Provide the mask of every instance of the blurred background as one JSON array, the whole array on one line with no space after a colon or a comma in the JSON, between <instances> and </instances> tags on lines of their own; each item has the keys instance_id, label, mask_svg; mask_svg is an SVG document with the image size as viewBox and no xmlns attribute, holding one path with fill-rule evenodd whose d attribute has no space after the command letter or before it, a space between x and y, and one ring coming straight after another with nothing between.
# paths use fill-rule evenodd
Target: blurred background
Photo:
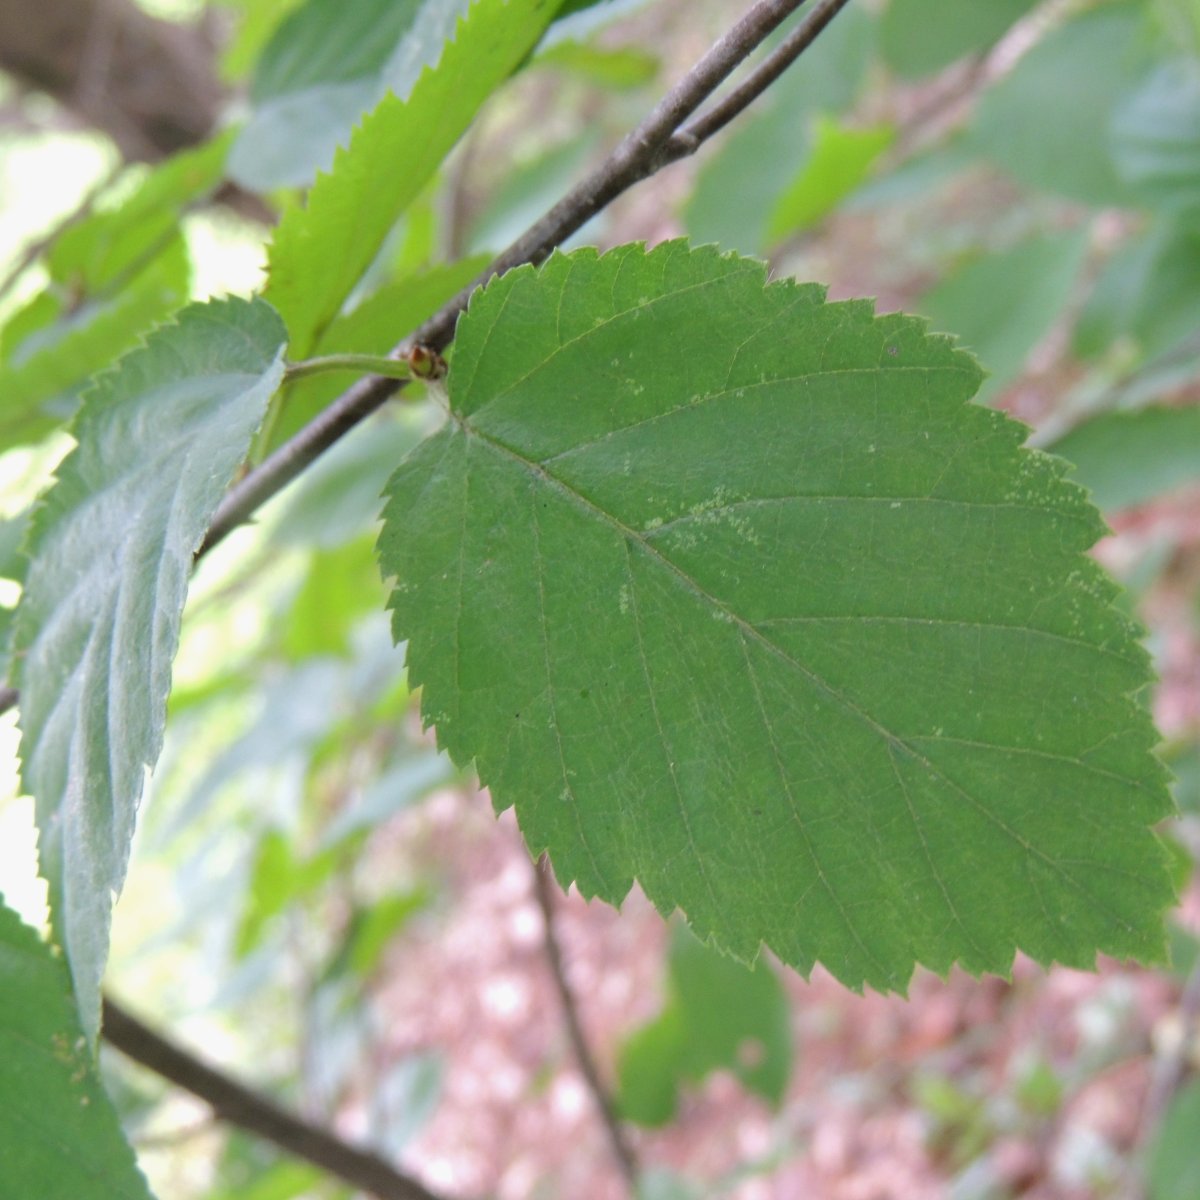
<instances>
[{"instance_id":1,"label":"blurred background","mask_svg":"<svg viewBox=\"0 0 1200 1200\"><path fill-rule=\"evenodd\" d=\"M127 888L116 910L109 988L137 1013L308 1117L396 1158L441 1195L506 1199L630 1196L572 1049L551 964L534 869L513 821L435 751L390 638L374 551L380 489L398 460L437 419L416 404L376 415L202 563L193 583L171 702L167 746L144 805ZM632 190L573 240L602 246L680 236L767 259L773 273L825 282L833 298L876 297L879 311L916 311L975 351L990 373L980 398L1027 421L1033 443L1070 458L1114 531L1096 549L1145 625L1160 679L1152 699L1183 815L1171 830L1185 884L1200 846L1200 0L854 0L798 64L703 153ZM851 995L819 970L808 982L766 960L753 972L702 949L634 892L619 912L572 895L553 898L554 923L584 1029L624 1120L647 1199L974 1200L1200 1197L1199 898L1190 885L1172 922L1173 965L1158 970L1102 961L1094 975L1016 962L1011 980L916 975L908 998ZM25 514L70 441L63 429L87 381L188 300L258 287L270 229L387 89L403 95L466 8L457 0L0 0L0 607L0 630L19 591ZM322 348L383 352L476 273L620 139L748 5L727 0L612 0L575 7L491 104L391 240ZM210 1117L203 1105L112 1054L104 1067L141 1163L161 1200L329 1200L352 1193ZM0 729L0 892L37 926L46 920L29 802L17 794L13 714ZM295 386L260 438L260 457L335 397L341 384L323 375Z\"/></svg>"}]
</instances>

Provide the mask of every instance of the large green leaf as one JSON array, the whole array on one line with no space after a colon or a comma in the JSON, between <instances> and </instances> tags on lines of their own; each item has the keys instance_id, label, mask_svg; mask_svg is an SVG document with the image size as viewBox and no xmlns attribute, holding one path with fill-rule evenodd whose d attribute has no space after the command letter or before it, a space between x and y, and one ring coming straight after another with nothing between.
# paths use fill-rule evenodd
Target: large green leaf
<instances>
[{"instance_id":1,"label":"large green leaf","mask_svg":"<svg viewBox=\"0 0 1200 1200\"><path fill-rule=\"evenodd\" d=\"M353 134L348 148L337 153L332 174L318 178L305 209L290 209L279 225L270 252L270 282L267 295L285 317L297 359L309 353L379 251L394 223L420 192L495 88L524 60L554 16L558 0L477 0L436 67L422 75L405 102L389 94Z\"/></svg>"},{"instance_id":2,"label":"large green leaf","mask_svg":"<svg viewBox=\"0 0 1200 1200\"><path fill-rule=\"evenodd\" d=\"M902 76L918 78L939 70L966 55L986 50L1035 5L1039 0L890 0L881 21L881 47L886 61Z\"/></svg>"},{"instance_id":3,"label":"large green leaf","mask_svg":"<svg viewBox=\"0 0 1200 1200\"><path fill-rule=\"evenodd\" d=\"M0 1106L0 1151L5 1195L33 1200L149 1200L150 1194L101 1085L74 1008L69 974L62 960L8 908L0 903Z\"/></svg>"},{"instance_id":4,"label":"large green leaf","mask_svg":"<svg viewBox=\"0 0 1200 1200\"><path fill-rule=\"evenodd\" d=\"M904 988L914 965L1006 971L1017 947L1039 960L1090 966L1097 951L1154 958L1163 952L1162 910L1173 898L1161 846L1149 826L1172 811L1151 722L1137 694L1151 676L1135 630L1111 603L1116 590L1085 553L1104 525L1060 460L1021 448L1024 427L969 400L981 377L974 361L902 314L876 319L866 302L825 304L819 287L766 282L763 264L675 244L555 257L541 270L517 269L476 295L458 328L447 425L408 457L389 484L380 563L397 581L390 603L425 717L458 763L473 761L499 807L513 806L532 850L549 849L559 878L615 903L638 881L660 909L682 908L697 931L749 960L762 941L803 972L819 960L848 985Z\"/></svg>"},{"instance_id":5,"label":"large green leaf","mask_svg":"<svg viewBox=\"0 0 1200 1200\"><path fill-rule=\"evenodd\" d=\"M23 783L36 800L41 872L49 882L54 931L67 953L85 1031L90 1039L96 1035L100 981L107 951L111 898L121 887L146 766L153 765L161 748L171 668L193 555L282 375L283 328L277 314L264 302L226 301L192 305L94 385L72 427L78 446L64 461L33 520L28 548L30 559L14 632L14 656L20 665Z\"/></svg>"},{"instance_id":6,"label":"large green leaf","mask_svg":"<svg viewBox=\"0 0 1200 1200\"><path fill-rule=\"evenodd\" d=\"M781 1101L791 1072L792 1045L789 1001L777 977L764 959L750 968L695 940L682 926L673 935L668 957L668 999L660 1015L637 1031L621 1046L617 1105L624 1117L651 1126L663 1125L675 1116L679 1086L686 1082L699 1083L716 1070L729 1069L747 1089L776 1105Z\"/></svg>"}]
</instances>

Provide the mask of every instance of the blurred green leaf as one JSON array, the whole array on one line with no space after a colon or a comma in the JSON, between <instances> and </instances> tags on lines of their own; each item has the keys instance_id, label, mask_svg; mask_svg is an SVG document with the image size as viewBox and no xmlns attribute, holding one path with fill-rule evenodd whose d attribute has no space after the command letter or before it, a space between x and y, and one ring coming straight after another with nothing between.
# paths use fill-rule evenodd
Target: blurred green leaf
<instances>
[{"instance_id":1,"label":"blurred green leaf","mask_svg":"<svg viewBox=\"0 0 1200 1200\"><path fill-rule=\"evenodd\" d=\"M811 149L803 167L798 175L779 197L768 219L766 236L769 241L775 241L818 223L832 212L867 179L875 162L894 140L894 130L890 125L860 128L844 125L833 119L818 116L814 123Z\"/></svg>"},{"instance_id":2,"label":"blurred green leaf","mask_svg":"<svg viewBox=\"0 0 1200 1200\"><path fill-rule=\"evenodd\" d=\"M1007 32L1010 27L1035 6L1038 0L890 0L883 14L880 30L881 49L886 62L901 76L914 80L934 73L967 55L986 51Z\"/></svg>"},{"instance_id":3,"label":"blurred green leaf","mask_svg":"<svg viewBox=\"0 0 1200 1200\"><path fill-rule=\"evenodd\" d=\"M1094 503L1107 512L1142 504L1179 486L1200 481L1200 406L1172 408L1152 406L1136 410L1105 412L1080 424L1047 448L1074 464L1076 480L1091 490Z\"/></svg>"},{"instance_id":4,"label":"blurred green leaf","mask_svg":"<svg viewBox=\"0 0 1200 1200\"><path fill-rule=\"evenodd\" d=\"M213 191L220 182L235 131L229 130L199 147L181 152L149 171L129 195L114 207L103 207L63 232L50 249L46 260L52 279L87 296L115 286L128 287L128 280L171 243L185 208Z\"/></svg>"},{"instance_id":5,"label":"blurred green leaf","mask_svg":"<svg viewBox=\"0 0 1200 1200\"><path fill-rule=\"evenodd\" d=\"M667 1002L659 1016L628 1038L618 1053L619 1086L616 1102L622 1116L647 1126L665 1125L676 1114L678 1089L685 1083L698 1084L716 1070L730 1070L746 1089L778 1106L790 1078L792 1050L789 1003L776 975L763 959L751 969L696 940L683 926L675 926L668 956Z\"/></svg>"},{"instance_id":6,"label":"blurred green leaf","mask_svg":"<svg viewBox=\"0 0 1200 1200\"><path fill-rule=\"evenodd\" d=\"M35 332L13 350L0 373L0 449L36 440L70 417L78 405L79 396L93 375L114 363L123 354L137 345L155 324L170 316L187 298L190 269L186 246L180 234L174 233L163 250L111 297L83 303L78 309Z\"/></svg>"},{"instance_id":7,"label":"blurred green leaf","mask_svg":"<svg viewBox=\"0 0 1200 1200\"><path fill-rule=\"evenodd\" d=\"M337 548L316 551L311 555L303 583L288 611L282 632L282 645L288 657L294 661L322 655L348 656L351 649L351 630L354 623L368 612L380 610L384 605L385 598L375 561L374 536L368 533Z\"/></svg>"},{"instance_id":8,"label":"blurred green leaf","mask_svg":"<svg viewBox=\"0 0 1200 1200\"><path fill-rule=\"evenodd\" d=\"M563 39L538 52L533 65L560 69L573 77L618 90L636 88L650 83L657 77L661 64L657 55L639 47L607 47L585 42Z\"/></svg>"},{"instance_id":9,"label":"blurred green leaf","mask_svg":"<svg viewBox=\"0 0 1200 1200\"><path fill-rule=\"evenodd\" d=\"M840 13L820 39L820 50L784 75L763 97L761 116L757 107L739 121L702 163L683 215L689 235L696 242L715 242L724 249L759 254L767 244L767 226L779 197L803 168L811 148L811 122L816 113L840 114L853 103L865 78L875 39L875 22L862 6L851 5Z\"/></svg>"},{"instance_id":10,"label":"blurred green leaf","mask_svg":"<svg viewBox=\"0 0 1200 1200\"><path fill-rule=\"evenodd\" d=\"M333 174L321 177L310 192L306 208L289 208L277 228L269 253L270 275L267 296L281 312L291 333L293 358L304 358L318 344L384 243L395 222L419 194L490 95L526 57L552 19L558 0L477 0L434 69L419 78L406 101L387 95L355 131L347 149L337 151Z\"/></svg>"},{"instance_id":11,"label":"blurred green leaf","mask_svg":"<svg viewBox=\"0 0 1200 1200\"><path fill-rule=\"evenodd\" d=\"M1145 33L1145 6L1141 3L1110 3L1086 10L1048 34L1020 60L1012 71L982 95L969 138L974 149L1028 186L1096 205L1133 204L1136 193L1119 177L1111 154L1110 129L1114 114L1153 62L1153 52Z\"/></svg>"},{"instance_id":12,"label":"blurred green leaf","mask_svg":"<svg viewBox=\"0 0 1200 1200\"><path fill-rule=\"evenodd\" d=\"M1150 359L1193 337L1200 328L1200 221L1167 219L1151 225L1149 229L1120 248L1105 267L1080 316L1073 339L1076 352L1088 358L1106 353L1120 337L1133 337L1142 355Z\"/></svg>"},{"instance_id":13,"label":"blurred green leaf","mask_svg":"<svg viewBox=\"0 0 1200 1200\"><path fill-rule=\"evenodd\" d=\"M1143 203L1175 212L1200 209L1200 61L1188 58L1165 63L1156 68L1146 83L1117 107L1113 117L1112 136L1113 154L1118 172Z\"/></svg>"},{"instance_id":14,"label":"blurred green leaf","mask_svg":"<svg viewBox=\"0 0 1200 1200\"><path fill-rule=\"evenodd\" d=\"M85 1198L89 1200L150 1200L150 1195L110 1102L101 1085L88 1041L80 1027L67 967L58 951L45 943L8 908L0 902L0 1083L0 1161L3 1165L3 1191L14 1200Z\"/></svg>"},{"instance_id":15,"label":"blurred green leaf","mask_svg":"<svg viewBox=\"0 0 1200 1200\"><path fill-rule=\"evenodd\" d=\"M429 906L432 895L427 887L418 887L386 896L369 906L360 908L355 912L347 942L347 961L350 968L361 978L366 978L374 972L388 944L408 923L411 919Z\"/></svg>"},{"instance_id":16,"label":"blurred green leaf","mask_svg":"<svg viewBox=\"0 0 1200 1200\"><path fill-rule=\"evenodd\" d=\"M920 299L919 310L929 317L936 329L956 334L964 346L975 353L989 374L977 396L982 402L991 399L1019 375L1031 351L1064 312L1074 290L1087 248L1086 230L1038 236L1009 249L971 260Z\"/></svg>"},{"instance_id":17,"label":"blurred green leaf","mask_svg":"<svg viewBox=\"0 0 1200 1200\"><path fill-rule=\"evenodd\" d=\"M1185 1085L1174 1097L1162 1118L1159 1128L1151 1144L1148 1157L1148 1176L1150 1200L1193 1200L1200 1195L1200 1156L1197 1152L1197 1134L1200 1129L1200 1081L1194 1080Z\"/></svg>"},{"instance_id":18,"label":"blurred green leaf","mask_svg":"<svg viewBox=\"0 0 1200 1200\"><path fill-rule=\"evenodd\" d=\"M29 537L30 560L14 629L14 656L20 663L22 784L35 799L41 873L48 880L54 929L67 954L85 1032L93 1039L98 1029L100 981L107 955L112 896L121 889L146 769L161 751L173 659L193 556L282 376L285 332L277 315L265 302L226 301L191 306L93 385L71 431L78 445L58 466L55 481L36 510Z\"/></svg>"}]
</instances>

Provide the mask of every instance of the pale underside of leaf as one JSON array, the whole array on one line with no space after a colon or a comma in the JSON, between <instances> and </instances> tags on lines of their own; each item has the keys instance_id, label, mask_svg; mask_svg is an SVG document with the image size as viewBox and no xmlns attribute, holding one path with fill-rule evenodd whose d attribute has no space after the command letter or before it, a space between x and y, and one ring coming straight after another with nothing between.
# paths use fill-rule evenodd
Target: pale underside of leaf
<instances>
[{"instance_id":1,"label":"pale underside of leaf","mask_svg":"<svg viewBox=\"0 0 1200 1200\"><path fill-rule=\"evenodd\" d=\"M23 783L36 800L41 872L49 882L53 925L70 963L85 1030L94 1038L113 894L120 890L145 772L160 752L170 675L193 555L281 377L284 331L278 317L266 303L230 300L191 307L95 384L72 430L78 445L58 468L56 480L34 517L28 549L30 561L15 626L14 649L20 670Z\"/></svg>"},{"instance_id":2,"label":"pale underside of leaf","mask_svg":"<svg viewBox=\"0 0 1200 1200\"><path fill-rule=\"evenodd\" d=\"M671 243L651 251L580 252L512 273L476 295L458 329L447 426L411 455L392 479L380 550L384 573L395 574L394 634L408 639L411 682L423 685L423 713L458 762L473 761L499 807L514 805L531 850L549 849L560 880L617 903L636 879L660 909L681 908L698 932L748 960L763 942L804 973L819 961L850 986L904 989L915 964L1005 972L1019 948L1041 961L1089 965L1097 952L1152 957L1162 952L1162 911L1172 897L1160 843L1149 827L1171 811L1151 723L1138 697L1150 674L1135 631L1111 604L1115 588L1084 554L1104 525L1056 459L1022 448L1023 426L969 401L981 378L975 362L911 317L875 317L867 303L824 304L820 288L766 282L762 264Z\"/></svg>"}]
</instances>

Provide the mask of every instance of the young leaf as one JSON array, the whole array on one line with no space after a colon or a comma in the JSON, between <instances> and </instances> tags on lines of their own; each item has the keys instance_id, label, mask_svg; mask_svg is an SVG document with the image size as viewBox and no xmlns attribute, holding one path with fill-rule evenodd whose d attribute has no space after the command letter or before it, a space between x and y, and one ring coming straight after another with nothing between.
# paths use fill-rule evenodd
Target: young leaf
<instances>
[{"instance_id":1,"label":"young leaf","mask_svg":"<svg viewBox=\"0 0 1200 1200\"><path fill-rule=\"evenodd\" d=\"M766 282L763 264L672 244L555 256L542 270L517 269L478 293L458 326L447 425L408 457L390 482L380 552L383 571L398 578L392 598L394 636L407 639L411 682L423 686L422 713L459 764L473 760L499 807L514 806L532 851L550 850L560 880L617 903L636 879L660 909L682 908L699 934L750 960L762 942L803 972L819 961L851 987L904 988L915 964L1005 972L1019 947L1038 960L1090 966L1097 951L1154 958L1163 952L1162 910L1173 899L1162 847L1149 827L1172 811L1151 720L1136 695L1151 675L1135 631L1111 604L1116 589L1084 554L1104 525L1059 460L1021 448L1023 426L969 401L981 378L976 362L909 316L874 317L866 302L825 304L820 287Z\"/></svg>"},{"instance_id":2,"label":"young leaf","mask_svg":"<svg viewBox=\"0 0 1200 1200\"><path fill-rule=\"evenodd\" d=\"M78 445L58 468L56 481L33 518L28 550L30 559L14 632L14 658L20 669L23 783L36 800L41 872L49 882L54 931L67 954L85 1032L93 1040L98 1024L99 985L106 955L112 896L123 880L145 768L154 763L161 748L170 673L193 555L281 377L284 331L278 316L265 302L232 300L190 306L94 385L72 429Z\"/></svg>"},{"instance_id":3,"label":"young leaf","mask_svg":"<svg viewBox=\"0 0 1200 1200\"><path fill-rule=\"evenodd\" d=\"M87 1197L91 1200L150 1200L150 1193L122 1133L117 1116L103 1090L73 1006L70 977L62 961L15 913L0 903L0 1107L0 1150L5 1194L15 1197Z\"/></svg>"},{"instance_id":4,"label":"young leaf","mask_svg":"<svg viewBox=\"0 0 1200 1200\"><path fill-rule=\"evenodd\" d=\"M291 335L293 357L304 358L339 311L405 208L416 198L487 99L530 52L553 17L559 0L477 0L436 67L422 74L405 102L390 94L364 119L347 148L336 153L332 174L318 178L305 209L290 209L279 225L270 252L270 282L267 295L283 315Z\"/></svg>"}]
</instances>

